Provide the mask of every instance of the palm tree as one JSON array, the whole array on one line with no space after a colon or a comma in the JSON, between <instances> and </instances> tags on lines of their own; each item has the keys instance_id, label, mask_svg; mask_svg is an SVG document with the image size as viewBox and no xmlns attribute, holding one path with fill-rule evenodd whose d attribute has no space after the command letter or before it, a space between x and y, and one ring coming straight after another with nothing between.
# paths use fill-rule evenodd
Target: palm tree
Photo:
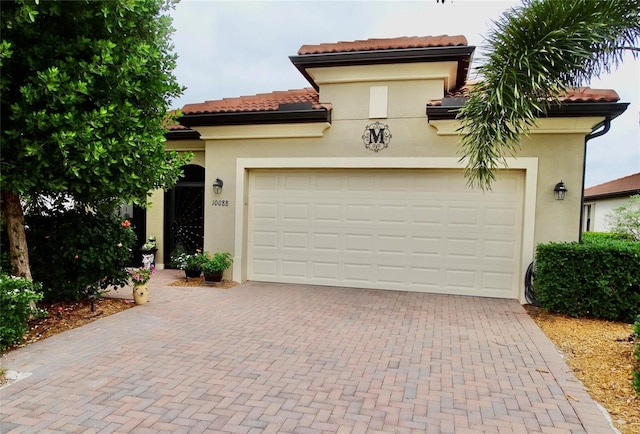
<instances>
[{"instance_id":1,"label":"palm tree","mask_svg":"<svg viewBox=\"0 0 640 434\"><path fill-rule=\"evenodd\" d=\"M560 96L570 87L578 86L616 67L621 62L625 50L632 50L636 57L640 49L635 46L640 38L640 0L615 0L605 1L583 0L525 0L522 5L504 13L486 39L486 62L477 69L483 79L473 87L468 103L459 111L458 118L461 122L463 160L466 160L466 176L470 185L489 190L495 177L494 170L506 165L505 154L516 154L520 146L520 137L528 132L530 126L554 104L560 104Z\"/></svg>"}]
</instances>

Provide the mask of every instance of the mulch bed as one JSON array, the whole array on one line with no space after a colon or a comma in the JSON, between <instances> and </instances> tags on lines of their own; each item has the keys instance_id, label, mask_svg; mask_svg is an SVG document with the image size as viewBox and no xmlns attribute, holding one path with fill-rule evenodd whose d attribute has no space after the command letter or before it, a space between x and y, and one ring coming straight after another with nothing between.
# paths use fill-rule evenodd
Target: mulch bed
<instances>
[{"instance_id":1,"label":"mulch bed","mask_svg":"<svg viewBox=\"0 0 640 434\"><path fill-rule=\"evenodd\" d=\"M184 278L170 282L169 286L195 287L207 287L223 289L228 289L238 285L238 283L233 281L228 280L224 280L219 283L207 283L204 281L204 277L201 276L197 278Z\"/></svg>"},{"instance_id":2,"label":"mulch bed","mask_svg":"<svg viewBox=\"0 0 640 434\"><path fill-rule=\"evenodd\" d=\"M629 324L595 319L583 318L578 319L548 312L530 305L524 305L527 312L554 344L576 376L584 385L591 397L602 405L609 412L616 427L624 434L640 434L640 399L632 385L632 373L635 366L633 332L633 326Z\"/></svg>"}]
</instances>

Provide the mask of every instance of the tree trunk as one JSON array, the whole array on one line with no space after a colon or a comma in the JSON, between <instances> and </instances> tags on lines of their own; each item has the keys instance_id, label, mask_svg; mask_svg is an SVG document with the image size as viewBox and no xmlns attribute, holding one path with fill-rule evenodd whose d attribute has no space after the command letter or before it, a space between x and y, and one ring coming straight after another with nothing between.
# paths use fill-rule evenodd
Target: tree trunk
<instances>
[{"instance_id":1,"label":"tree trunk","mask_svg":"<svg viewBox=\"0 0 640 434\"><path fill-rule=\"evenodd\" d=\"M11 192L6 191L2 191L1 195L2 201L2 211L7 230L9 242L9 252L13 275L26 278L32 280L29 264L28 248L27 245L23 211L19 196Z\"/></svg>"}]
</instances>

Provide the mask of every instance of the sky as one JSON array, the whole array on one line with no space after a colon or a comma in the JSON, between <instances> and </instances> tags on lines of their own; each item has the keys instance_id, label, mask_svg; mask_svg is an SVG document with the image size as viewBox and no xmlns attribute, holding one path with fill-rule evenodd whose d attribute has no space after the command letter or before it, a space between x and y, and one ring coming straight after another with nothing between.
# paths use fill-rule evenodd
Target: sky
<instances>
[{"instance_id":1,"label":"sky","mask_svg":"<svg viewBox=\"0 0 640 434\"><path fill-rule=\"evenodd\" d=\"M474 67L481 63L483 39L505 11L520 4L520 1L448 0L443 4L433 0L411 1L267 1L180 0L171 14L175 31L172 37L178 59L175 73L179 83L187 88L182 97L172 102L172 108L179 108L188 103L308 87L311 86L289 60L302 45L407 36L465 35L469 44L477 47L474 56ZM592 88L615 89L621 101L630 103L626 112L614 120L608 133L588 142L585 187L591 186L640 172L640 61L628 54L618 70L587 83Z\"/></svg>"}]
</instances>

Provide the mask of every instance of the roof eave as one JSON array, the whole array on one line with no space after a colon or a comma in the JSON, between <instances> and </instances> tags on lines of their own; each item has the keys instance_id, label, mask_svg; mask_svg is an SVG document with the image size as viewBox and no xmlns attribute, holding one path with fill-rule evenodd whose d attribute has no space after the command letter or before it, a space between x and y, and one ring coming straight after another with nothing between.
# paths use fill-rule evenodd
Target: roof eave
<instances>
[{"instance_id":1,"label":"roof eave","mask_svg":"<svg viewBox=\"0 0 640 434\"><path fill-rule=\"evenodd\" d=\"M200 138L200 134L197 131L189 129L181 129L177 130L168 130L165 134L165 140L196 140Z\"/></svg>"},{"instance_id":2,"label":"roof eave","mask_svg":"<svg viewBox=\"0 0 640 434\"><path fill-rule=\"evenodd\" d=\"M575 117L598 116L604 116L613 119L621 115L628 107L630 103L610 102L577 102L573 103L566 103L550 107L546 114L540 116L543 117ZM458 112L464 104L459 105L427 106L426 111L429 120L451 120L456 119ZM594 129L598 129L600 125L595 125Z\"/></svg>"},{"instance_id":3,"label":"roof eave","mask_svg":"<svg viewBox=\"0 0 640 434\"><path fill-rule=\"evenodd\" d=\"M330 110L322 109L315 109L313 110L277 111L237 112L209 113L204 113L184 114L179 120L181 124L189 127L202 126L245 125L281 124L290 123L331 122L331 114Z\"/></svg>"},{"instance_id":4,"label":"roof eave","mask_svg":"<svg viewBox=\"0 0 640 434\"><path fill-rule=\"evenodd\" d=\"M319 87L306 71L307 68L366 65L447 61L458 61L458 66L456 87L461 87L466 81L475 46L451 46L449 47L434 47L403 49L380 50L310 54L290 56L290 60L315 89L319 91Z\"/></svg>"},{"instance_id":5,"label":"roof eave","mask_svg":"<svg viewBox=\"0 0 640 434\"><path fill-rule=\"evenodd\" d=\"M617 198L628 197L640 194L640 189L630 189L632 190L619 191L599 194L589 195L585 195L584 198L585 201L590 201L606 199L613 199Z\"/></svg>"}]
</instances>

